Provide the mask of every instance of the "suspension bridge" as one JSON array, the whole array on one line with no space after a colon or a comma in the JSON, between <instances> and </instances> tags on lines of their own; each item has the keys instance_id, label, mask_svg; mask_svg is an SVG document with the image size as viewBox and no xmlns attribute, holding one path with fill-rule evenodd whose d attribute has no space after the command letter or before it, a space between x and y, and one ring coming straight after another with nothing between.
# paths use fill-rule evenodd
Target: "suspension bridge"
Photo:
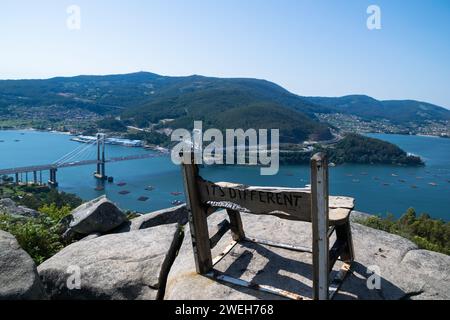
<instances>
[{"instance_id":1,"label":"suspension bridge","mask_svg":"<svg viewBox=\"0 0 450 320\"><path fill-rule=\"evenodd\" d=\"M52 163L51 164L37 165L4 169L0 169L0 176L5 176L13 175L15 178L15 183L18 184L22 182L28 183L28 174L32 175L31 183L39 184L43 184L42 171L49 171L49 177L48 184L53 187L58 186L57 175L58 169L81 166L92 165L96 165L96 170L94 173L94 177L100 180L108 180L112 181L112 177L106 176L106 163L145 159L157 157L160 155L151 153L135 155L131 155L106 159L105 154L105 134L96 134L98 138L81 145ZM96 159L88 159L96 154ZM23 177L25 174L25 182Z\"/></svg>"}]
</instances>

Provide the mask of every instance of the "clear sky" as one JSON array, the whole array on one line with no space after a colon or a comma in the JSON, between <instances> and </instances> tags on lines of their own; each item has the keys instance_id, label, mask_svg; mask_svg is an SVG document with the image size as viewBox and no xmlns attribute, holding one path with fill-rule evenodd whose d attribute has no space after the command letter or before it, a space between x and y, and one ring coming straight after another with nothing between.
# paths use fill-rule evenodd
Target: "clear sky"
<instances>
[{"instance_id":1,"label":"clear sky","mask_svg":"<svg viewBox=\"0 0 450 320\"><path fill-rule=\"evenodd\" d=\"M415 99L430 102L450 108L450 0L345 0L121 0L27 0L2 0L0 4L0 79L39 78L85 74L106 74L148 71L166 75L187 75L196 74L224 77L250 77L266 79L277 83L297 94L312 96L339 96L349 94L367 94L379 99ZM381 30L369 30L366 25L368 5L377 4L381 10ZM78 5L81 10L81 30L70 30L65 23L70 15L66 12L68 5Z\"/></svg>"}]
</instances>

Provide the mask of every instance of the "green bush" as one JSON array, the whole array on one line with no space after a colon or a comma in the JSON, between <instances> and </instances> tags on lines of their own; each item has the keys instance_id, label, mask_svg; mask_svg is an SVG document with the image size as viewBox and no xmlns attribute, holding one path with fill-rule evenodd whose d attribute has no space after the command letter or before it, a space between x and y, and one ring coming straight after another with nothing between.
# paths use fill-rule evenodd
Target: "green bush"
<instances>
[{"instance_id":1,"label":"green bush","mask_svg":"<svg viewBox=\"0 0 450 320\"><path fill-rule=\"evenodd\" d=\"M61 250L64 246L60 233L60 229L58 225L54 224L52 220L45 216L37 218L30 218L26 219L20 218L15 218L8 215L0 214L0 229L1 229L14 235L20 245L33 259L38 265Z\"/></svg>"},{"instance_id":2,"label":"green bush","mask_svg":"<svg viewBox=\"0 0 450 320\"><path fill-rule=\"evenodd\" d=\"M402 217L396 220L392 215L389 215L385 218L374 216L364 219L360 219L358 222L364 225L377 229L402 236L414 242L419 248L438 252L450 255L450 222L445 222L442 220L433 219L427 214L422 214L418 216L413 208L410 208Z\"/></svg>"}]
</instances>

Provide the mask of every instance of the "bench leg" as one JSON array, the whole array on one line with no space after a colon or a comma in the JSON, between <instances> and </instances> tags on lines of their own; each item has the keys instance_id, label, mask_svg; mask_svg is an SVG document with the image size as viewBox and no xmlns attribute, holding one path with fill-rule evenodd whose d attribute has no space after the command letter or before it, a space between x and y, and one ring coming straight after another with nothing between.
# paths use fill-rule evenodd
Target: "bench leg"
<instances>
[{"instance_id":1,"label":"bench leg","mask_svg":"<svg viewBox=\"0 0 450 320\"><path fill-rule=\"evenodd\" d=\"M235 210L227 209L227 212L229 216L230 220L230 227L232 234L233 240L238 242L243 240L245 239L245 235L241 218L240 212Z\"/></svg>"},{"instance_id":2,"label":"bench leg","mask_svg":"<svg viewBox=\"0 0 450 320\"><path fill-rule=\"evenodd\" d=\"M346 244L340 256L341 260L345 262L350 263L354 260L354 251L351 232L350 220L348 218L347 222L341 225L336 226L335 231L336 229L336 236L338 241Z\"/></svg>"}]
</instances>

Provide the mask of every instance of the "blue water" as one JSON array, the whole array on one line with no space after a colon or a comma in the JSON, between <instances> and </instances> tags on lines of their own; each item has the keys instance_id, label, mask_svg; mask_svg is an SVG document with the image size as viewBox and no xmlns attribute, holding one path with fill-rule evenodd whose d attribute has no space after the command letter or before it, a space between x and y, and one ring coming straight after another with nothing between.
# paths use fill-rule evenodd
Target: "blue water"
<instances>
[{"instance_id":1,"label":"blue water","mask_svg":"<svg viewBox=\"0 0 450 320\"><path fill-rule=\"evenodd\" d=\"M426 162L426 167L410 167L371 165L352 165L348 164L330 168L330 190L332 194L352 196L356 198L356 208L362 211L383 215L389 212L398 217L410 207L414 207L419 212L426 212L435 217L450 221L450 139L435 138L431 137L371 134L371 136L397 144L407 151L421 156ZM95 191L98 181L93 178L94 166L63 168L58 171L59 190L75 193L86 200L105 194L122 208L144 212L170 207L173 200L184 200L184 195L174 196L170 192L183 192L180 168L171 163L169 156L106 164L107 175L114 176L114 183L105 183L105 191ZM51 163L67 153L80 146L77 142L70 141L70 136L56 133L29 131L0 131L0 156L0 168L6 168ZM209 167L202 169L202 176L214 181L233 181L255 185L301 187L309 183L309 166L283 166L276 176L261 176L257 167L229 167ZM111 157L152 152L141 148L131 148L107 145L107 157ZM144 202L136 200L143 195L150 198ZM144 190L149 185L155 187L153 191ZM94 149L88 158L93 159L95 155ZM118 193L125 190L131 193L124 195ZM117 186L118 182L125 182L126 186ZM44 179L48 180L48 173L44 171ZM438 184L433 186L428 183Z\"/></svg>"}]
</instances>

